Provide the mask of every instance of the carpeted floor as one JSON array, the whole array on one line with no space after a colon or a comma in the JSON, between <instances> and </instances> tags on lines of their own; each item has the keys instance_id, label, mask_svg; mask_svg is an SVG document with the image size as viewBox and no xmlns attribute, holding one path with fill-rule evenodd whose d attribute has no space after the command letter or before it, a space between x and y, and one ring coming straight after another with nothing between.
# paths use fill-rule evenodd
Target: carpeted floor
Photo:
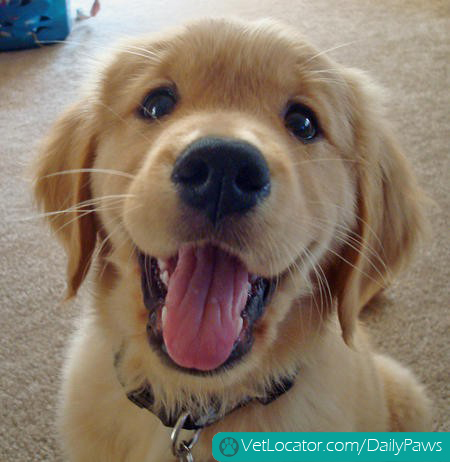
<instances>
[{"instance_id":1,"label":"carpeted floor","mask_svg":"<svg viewBox=\"0 0 450 462\"><path fill-rule=\"evenodd\" d=\"M0 234L1 264L0 301L0 460L4 462L53 461L60 460L53 427L55 400L64 348L77 312L76 307L60 305L64 287L64 256L47 230L33 215L28 185L24 178L24 168L35 154L36 144L62 109L75 99L80 85L96 58L120 36L154 31L196 16L233 15L249 18L268 16L282 19L304 31L319 48L326 49L347 44L331 52L332 56L349 65L367 70L389 91L388 115L413 164L422 185L437 204L428 211L434 235L423 249L416 262L364 317L373 332L374 344L411 367L427 386L434 405L434 430L449 430L449 285L449 142L449 115L450 5L448 1L392 0L295 1L243 0L177 0L127 1L112 0L103 2L103 9L96 19L76 25L67 43L36 50L0 54Z\"/></svg>"}]
</instances>

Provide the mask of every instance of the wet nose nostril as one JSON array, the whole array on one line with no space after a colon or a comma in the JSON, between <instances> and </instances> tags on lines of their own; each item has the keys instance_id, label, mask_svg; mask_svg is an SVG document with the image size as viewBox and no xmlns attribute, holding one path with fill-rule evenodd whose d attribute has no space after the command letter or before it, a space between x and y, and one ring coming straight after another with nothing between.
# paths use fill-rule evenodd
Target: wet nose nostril
<instances>
[{"instance_id":1,"label":"wet nose nostril","mask_svg":"<svg viewBox=\"0 0 450 462\"><path fill-rule=\"evenodd\" d=\"M209 176L209 168L207 163L204 160L196 158L198 159L191 159L184 163L177 171L174 175L174 181L186 185L184 186L199 187L206 184Z\"/></svg>"},{"instance_id":2,"label":"wet nose nostril","mask_svg":"<svg viewBox=\"0 0 450 462\"><path fill-rule=\"evenodd\" d=\"M269 186L270 179L266 170L255 167L255 165L246 165L240 169L236 177L235 182L236 186L244 193L257 193L263 190Z\"/></svg>"}]
</instances>

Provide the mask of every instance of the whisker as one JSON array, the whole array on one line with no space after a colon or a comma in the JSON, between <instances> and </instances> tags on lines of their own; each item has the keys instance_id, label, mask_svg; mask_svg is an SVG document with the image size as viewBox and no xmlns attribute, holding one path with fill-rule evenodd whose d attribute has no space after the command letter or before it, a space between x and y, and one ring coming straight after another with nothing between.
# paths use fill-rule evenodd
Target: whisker
<instances>
[{"instance_id":1,"label":"whisker","mask_svg":"<svg viewBox=\"0 0 450 462\"><path fill-rule=\"evenodd\" d=\"M383 244L380 239L378 235L375 231L370 225L369 223L357 215L356 214L355 219L359 222L360 222L365 225L367 229L372 236L380 246L381 250L386 258L386 255ZM340 205L336 204L332 204L333 207L343 210L346 210L346 208ZM313 204L317 204L322 205L322 202L318 201L308 201L308 203ZM353 231L351 232L355 234Z\"/></svg>"},{"instance_id":2,"label":"whisker","mask_svg":"<svg viewBox=\"0 0 450 462\"><path fill-rule=\"evenodd\" d=\"M95 212L95 209L91 209L93 210L88 210L76 216L63 224L54 231L55 233L56 234L69 225L74 222L90 214Z\"/></svg>"},{"instance_id":3,"label":"whisker","mask_svg":"<svg viewBox=\"0 0 450 462\"><path fill-rule=\"evenodd\" d=\"M107 236L103 239L101 243L97 243L95 250L90 257L90 264L95 264L99 259L100 254L107 243L115 233L124 229L123 225L121 221L122 217L118 216L114 218L108 223L111 225L114 223L118 222L118 223ZM132 248L128 261L130 260L133 254L133 251L136 247L134 243L125 238L121 244L114 246L114 251L116 251L126 244L131 242ZM101 270L98 274L100 279L101 279L107 266L107 262L106 261ZM89 265L87 264L85 272L88 270ZM134 207L134 209L139 207L139 205Z\"/></svg>"},{"instance_id":4,"label":"whisker","mask_svg":"<svg viewBox=\"0 0 450 462\"><path fill-rule=\"evenodd\" d=\"M324 248L327 253L335 255L336 257L350 266L356 271L364 276L381 288L385 288L387 282L385 277L378 268L371 260L367 260L369 264L381 279L382 285L380 282L365 271L355 265L328 245ZM297 224L299 231L308 232L305 228L306 224L311 225L323 230L323 224L319 223L308 223L305 222ZM287 249L292 248L291 254L301 255L303 249L294 248L291 243L284 243L288 246ZM351 244L349 244L347 240L339 236L335 237L338 242L342 242L346 243L357 251L360 250ZM336 231L334 223L327 223L326 221L323 223L334 226L330 227L330 231ZM317 268L313 268L318 279L318 280L322 280ZM322 277L327 279L322 269L322 271ZM331 292L328 287L327 292L329 296ZM310 255L310 263L314 263ZM300 258L298 255L296 259Z\"/></svg>"},{"instance_id":5,"label":"whisker","mask_svg":"<svg viewBox=\"0 0 450 462\"><path fill-rule=\"evenodd\" d=\"M307 81L312 84L328 83L333 84L345 86L347 86L347 84L345 81L341 80L323 77L318 77L320 78L307 78Z\"/></svg>"},{"instance_id":6,"label":"whisker","mask_svg":"<svg viewBox=\"0 0 450 462\"><path fill-rule=\"evenodd\" d=\"M377 274L381 279L384 285L387 285L387 279L373 261L361 252L359 248L355 246L360 244L360 241L352 237L349 237L347 233L338 230L335 228L341 226L347 231L351 231L344 226L316 218L307 221L303 219L302 223L296 224L301 230L306 225L314 227L320 230L324 230L324 225L330 225L327 231L332 231L337 242L346 244L363 257L369 265ZM383 268L387 269L384 261L374 249L369 246L366 246L377 260L380 262ZM352 264L351 266L369 278L378 285L380 283L363 271ZM327 245L326 250L341 258L341 256L335 251L328 246ZM348 239L353 239L354 245L348 242ZM341 260L343 260L347 263L350 263L342 257Z\"/></svg>"},{"instance_id":7,"label":"whisker","mask_svg":"<svg viewBox=\"0 0 450 462\"><path fill-rule=\"evenodd\" d=\"M308 71L309 74L329 74L333 76L337 76L337 78L340 74L341 70L333 68L329 68L331 69L312 70Z\"/></svg>"},{"instance_id":8,"label":"whisker","mask_svg":"<svg viewBox=\"0 0 450 462\"><path fill-rule=\"evenodd\" d=\"M327 251L331 253L350 266L354 269L361 274L366 277L381 288L382 289L386 288L384 287L386 286L382 284L367 273L356 266L348 260L338 253L332 249L328 247Z\"/></svg>"},{"instance_id":9,"label":"whisker","mask_svg":"<svg viewBox=\"0 0 450 462\"><path fill-rule=\"evenodd\" d=\"M321 266L312 253L305 247L299 254L297 258L290 266L296 268L302 275L305 280L309 282L312 297L315 305L320 307L319 312L323 322L323 314L325 306L324 302L331 306L332 302L332 294L325 274ZM320 306L316 299L316 294L312 286L312 282L308 274L304 274L305 270L314 272L318 284L318 288L320 299ZM297 253L292 244L286 243L285 246L289 253ZM304 268L302 269L297 262L298 258L302 261ZM303 257L306 257L310 265L305 264ZM326 295L325 301L323 295Z\"/></svg>"},{"instance_id":10,"label":"whisker","mask_svg":"<svg viewBox=\"0 0 450 462\"><path fill-rule=\"evenodd\" d=\"M138 253L138 249L136 245L131 240L131 248L129 256L127 260L127 263L130 264L131 259L133 256L133 255Z\"/></svg>"},{"instance_id":11,"label":"whisker","mask_svg":"<svg viewBox=\"0 0 450 462\"><path fill-rule=\"evenodd\" d=\"M56 172L40 177L37 181L44 179L61 175L65 175L79 173L101 173L113 175L120 176L131 179L135 179L135 175L130 174L122 171L111 169L87 168L81 168L79 169L73 169Z\"/></svg>"},{"instance_id":12,"label":"whisker","mask_svg":"<svg viewBox=\"0 0 450 462\"><path fill-rule=\"evenodd\" d=\"M346 239L350 239L355 245L363 245L367 250L371 256L378 260L378 261L382 266L384 270L388 271L388 269L385 262L376 250L371 246L366 243L362 243L358 234L346 226L338 224L334 225L344 231L338 229L334 229L334 232L338 233L342 238L340 241L348 244L351 248L355 250L359 253L359 249L348 243ZM330 224L329 221L316 218L315 221L321 222L324 224ZM314 224L313 222L309 224ZM357 236L353 237L352 235Z\"/></svg>"},{"instance_id":13,"label":"whisker","mask_svg":"<svg viewBox=\"0 0 450 462\"><path fill-rule=\"evenodd\" d=\"M328 48L328 49L321 51L317 53L308 59L302 64L305 65L323 55L329 53L338 49L346 47L361 42L361 40L355 40L348 42Z\"/></svg>"},{"instance_id":14,"label":"whisker","mask_svg":"<svg viewBox=\"0 0 450 462\"><path fill-rule=\"evenodd\" d=\"M150 143L153 141L143 133L136 129L136 127L132 126L128 120L127 120L108 105L102 102L103 101L99 101L96 103L102 106L108 110L126 125L145 140ZM155 121L159 124L162 122L158 119L152 119Z\"/></svg>"},{"instance_id":15,"label":"whisker","mask_svg":"<svg viewBox=\"0 0 450 462\"><path fill-rule=\"evenodd\" d=\"M159 55L155 52L151 50L145 49L145 48L132 45L128 45L126 46L127 50L129 48L136 50L141 51L147 56L151 58L160 59Z\"/></svg>"},{"instance_id":16,"label":"whisker","mask_svg":"<svg viewBox=\"0 0 450 462\"><path fill-rule=\"evenodd\" d=\"M42 213L27 217L18 218L17 221L25 221L51 217L55 216L56 217L62 214L65 214L82 211L86 211L86 208L100 202L105 201L118 201L130 197L135 197L131 194L120 194L114 195L102 196L98 198L90 199L77 203L72 206L65 209ZM99 208L91 211L102 210Z\"/></svg>"},{"instance_id":17,"label":"whisker","mask_svg":"<svg viewBox=\"0 0 450 462\"><path fill-rule=\"evenodd\" d=\"M315 261L314 257L307 247L304 250L308 255L309 253L310 257L312 264L318 268L319 272L317 273L319 277L319 280L326 290L326 294L328 298L328 302L330 307L331 307L333 298L332 296L331 289L329 285L328 280L322 267L318 261Z\"/></svg>"},{"instance_id":18,"label":"whisker","mask_svg":"<svg viewBox=\"0 0 450 462\"><path fill-rule=\"evenodd\" d=\"M306 247L304 250L303 248L303 254L308 260L310 264L312 270L316 276L316 277L318 284L318 289L320 300L320 305L319 312L323 313L324 305L322 289L322 283L320 275L317 270L314 262L310 253ZM314 290L313 293L313 299L315 298L314 295ZM317 305L317 302L314 303Z\"/></svg>"},{"instance_id":19,"label":"whisker","mask_svg":"<svg viewBox=\"0 0 450 462\"><path fill-rule=\"evenodd\" d=\"M107 243L115 233L116 233L122 229L121 217L116 217L116 218L112 220L110 224L113 222L118 222L118 223L108 235L104 238L100 244L98 244L96 249L93 253L91 257L91 262L96 262L98 259L102 251ZM99 273L99 278L101 279L103 275L107 265L105 264L102 269ZM119 246L116 249L122 245L127 241L125 239L124 242Z\"/></svg>"},{"instance_id":20,"label":"whisker","mask_svg":"<svg viewBox=\"0 0 450 462\"><path fill-rule=\"evenodd\" d=\"M110 208L102 207L90 209L80 214L78 214L73 218L67 222L66 222L58 228L55 231L56 234L67 226L76 221L92 213L104 210L120 210L123 204L119 204L119 205Z\"/></svg>"},{"instance_id":21,"label":"whisker","mask_svg":"<svg viewBox=\"0 0 450 462\"><path fill-rule=\"evenodd\" d=\"M361 161L357 159L352 159L332 158L324 158L322 159L306 159L291 163L293 164L291 165L297 166L302 164L320 162L328 162L332 161L339 162L348 163L361 164Z\"/></svg>"},{"instance_id":22,"label":"whisker","mask_svg":"<svg viewBox=\"0 0 450 462\"><path fill-rule=\"evenodd\" d=\"M322 294L324 285L322 281L322 278L315 267L315 263L312 256L305 248L306 251L300 253L298 257L288 268L288 272L290 277L295 284L296 280L293 274L293 269L296 269L302 277L308 288L310 296L310 309L308 310L308 318L306 322L311 326L313 309L318 308L320 323L323 325L324 321L323 298ZM311 280L310 273L312 270L315 274L317 279L318 285L317 289L318 289L320 298L320 307L317 298L317 292L314 288ZM293 253L288 244L284 243L288 252ZM304 323L301 322L302 335L304 335ZM308 259L309 265L305 263L304 256ZM332 302L331 292L330 294L330 307ZM300 259L301 264L298 263L297 259ZM324 275L326 283L328 287L328 283Z\"/></svg>"},{"instance_id":23,"label":"whisker","mask_svg":"<svg viewBox=\"0 0 450 462\"><path fill-rule=\"evenodd\" d=\"M146 50L142 48L131 45L126 45L122 47L116 46L106 46L102 45L98 44L94 44L94 48L103 50L112 51L122 52L127 53L141 57L145 58L150 61L159 61L159 57L155 53L150 50ZM70 40L40 40L40 43L45 44L71 44L85 47L86 48L91 47L91 44L88 44L69 39ZM139 50L145 53L140 53L130 50L129 48ZM94 58L95 56L85 54L88 56Z\"/></svg>"}]
</instances>

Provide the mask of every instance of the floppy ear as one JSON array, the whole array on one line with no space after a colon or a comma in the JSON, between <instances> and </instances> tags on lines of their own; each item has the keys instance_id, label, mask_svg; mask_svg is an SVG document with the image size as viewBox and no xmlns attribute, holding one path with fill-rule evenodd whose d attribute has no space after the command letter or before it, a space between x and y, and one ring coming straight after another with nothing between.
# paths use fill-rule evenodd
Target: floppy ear
<instances>
[{"instance_id":1,"label":"floppy ear","mask_svg":"<svg viewBox=\"0 0 450 462\"><path fill-rule=\"evenodd\" d=\"M361 309L370 299L390 283L391 279L409 260L417 243L424 233L425 221L422 208L425 198L417 184L406 159L396 144L379 111L374 106L376 102L370 93L371 85L359 73L348 71L347 80L352 93L350 107L354 132L354 151L358 157L357 168L357 220L355 234L341 251L342 259L335 270L333 284L338 306L338 313L344 339L347 343L351 343L352 332Z\"/></svg>"},{"instance_id":2,"label":"floppy ear","mask_svg":"<svg viewBox=\"0 0 450 462\"><path fill-rule=\"evenodd\" d=\"M83 170L92 166L93 156L95 150L94 115L92 103L86 99L81 101L70 109L57 121L43 145L39 156L34 166L35 183L34 188L35 195L39 206L47 215L48 220L53 230L64 246L68 257L67 274L67 297L74 296L83 281L89 268L96 240L96 228L91 207L88 201L91 197L89 179L89 173Z\"/></svg>"}]
</instances>

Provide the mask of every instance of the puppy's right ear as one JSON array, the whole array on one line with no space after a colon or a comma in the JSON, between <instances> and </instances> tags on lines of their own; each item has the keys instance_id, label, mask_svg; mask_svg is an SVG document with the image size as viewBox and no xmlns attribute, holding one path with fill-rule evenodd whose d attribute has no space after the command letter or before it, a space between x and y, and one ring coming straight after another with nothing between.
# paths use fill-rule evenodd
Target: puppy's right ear
<instances>
[{"instance_id":1,"label":"puppy's right ear","mask_svg":"<svg viewBox=\"0 0 450 462\"><path fill-rule=\"evenodd\" d=\"M35 197L39 206L46 214L48 221L56 235L63 245L68 256L67 275L67 297L74 296L85 277L89 268L96 241L96 229L91 200L89 169L92 165L95 149L95 113L93 103L86 98L72 107L57 121L43 145L39 156L33 168Z\"/></svg>"}]
</instances>

